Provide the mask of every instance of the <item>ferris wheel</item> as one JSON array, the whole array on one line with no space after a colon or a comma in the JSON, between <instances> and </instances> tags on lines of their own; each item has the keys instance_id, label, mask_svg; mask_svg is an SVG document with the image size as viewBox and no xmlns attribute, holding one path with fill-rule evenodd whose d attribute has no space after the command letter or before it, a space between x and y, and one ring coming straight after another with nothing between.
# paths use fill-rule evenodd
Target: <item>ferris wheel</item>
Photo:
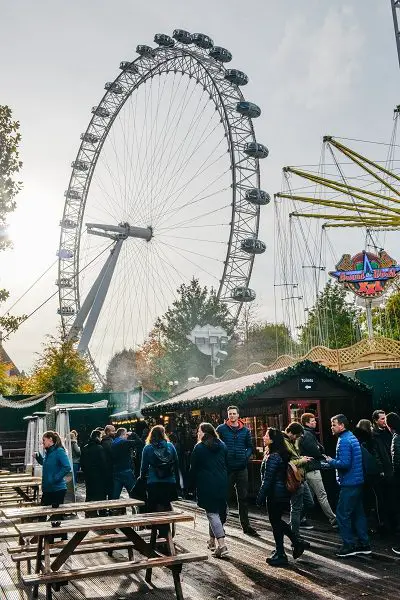
<instances>
[{"instance_id":1,"label":"ferris wheel","mask_svg":"<svg viewBox=\"0 0 400 600\"><path fill-rule=\"evenodd\" d=\"M237 317L243 302L255 300L256 293L249 286L255 255L265 252L266 245L258 238L260 207L269 203L270 197L260 186L259 160L268 157L268 149L256 140L252 121L262 113L256 104L245 99L240 88L249 82L243 71L224 67L233 57L227 49L217 46L206 34L175 30L172 37L158 33L154 39L156 46L138 45L136 59L121 62L119 76L105 84L105 92L99 104L93 107L91 120L81 140L66 192L59 247L59 308L64 332L70 339L77 340L79 353L88 354L99 377L114 352L132 347L146 339L156 320L172 303L180 286L195 277L204 285L214 288L222 301L226 302L233 317Z\"/></svg>"}]
</instances>

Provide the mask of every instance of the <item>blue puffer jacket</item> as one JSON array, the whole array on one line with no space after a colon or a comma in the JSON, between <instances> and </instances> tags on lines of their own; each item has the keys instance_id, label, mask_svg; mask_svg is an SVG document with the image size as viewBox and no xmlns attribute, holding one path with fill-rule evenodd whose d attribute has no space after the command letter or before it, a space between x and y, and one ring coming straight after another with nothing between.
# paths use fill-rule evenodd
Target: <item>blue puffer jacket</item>
<instances>
[{"instance_id":1,"label":"blue puffer jacket","mask_svg":"<svg viewBox=\"0 0 400 600\"><path fill-rule=\"evenodd\" d=\"M286 502L290 499L290 495L286 487L287 471L287 463L282 458L279 453L274 453L265 456L261 465L261 487L258 494L256 502L258 506L265 504L266 499L270 498L277 502Z\"/></svg>"},{"instance_id":2,"label":"blue puffer jacket","mask_svg":"<svg viewBox=\"0 0 400 600\"><path fill-rule=\"evenodd\" d=\"M42 490L45 492L51 492L60 491L66 489L67 487L64 477L71 472L71 465L67 453L63 447L50 446L45 452L44 456L39 453L36 454L36 458L39 464L43 465L42 478Z\"/></svg>"},{"instance_id":3,"label":"blue puffer jacket","mask_svg":"<svg viewBox=\"0 0 400 600\"><path fill-rule=\"evenodd\" d=\"M243 422L239 420L239 427L231 427L226 421L217 427L217 432L227 448L227 458L228 472L237 471L245 469L248 464L248 460L253 453L253 445L250 430L244 426Z\"/></svg>"},{"instance_id":4,"label":"blue puffer jacket","mask_svg":"<svg viewBox=\"0 0 400 600\"><path fill-rule=\"evenodd\" d=\"M336 458L329 461L329 467L337 469L336 477L337 481L340 486L351 486L362 485L364 481L362 454L360 445L356 437L349 431L345 430L339 437L336 449Z\"/></svg>"}]
</instances>

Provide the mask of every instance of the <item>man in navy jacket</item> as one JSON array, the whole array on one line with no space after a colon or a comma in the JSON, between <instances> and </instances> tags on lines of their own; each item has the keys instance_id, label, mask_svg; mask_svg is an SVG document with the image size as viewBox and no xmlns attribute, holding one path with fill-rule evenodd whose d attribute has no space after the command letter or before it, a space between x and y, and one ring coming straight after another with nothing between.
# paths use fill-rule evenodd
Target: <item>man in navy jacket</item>
<instances>
[{"instance_id":1,"label":"man in navy jacket","mask_svg":"<svg viewBox=\"0 0 400 600\"><path fill-rule=\"evenodd\" d=\"M248 460L253 452L253 445L250 431L239 418L239 411L237 406L229 406L227 410L228 418L225 422L217 427L217 431L221 439L226 445L228 453L227 460L230 488L235 490L238 504L240 523L244 533L253 536L259 535L255 529L250 526L248 514L248 505L247 501L248 491Z\"/></svg>"},{"instance_id":2,"label":"man in navy jacket","mask_svg":"<svg viewBox=\"0 0 400 600\"><path fill-rule=\"evenodd\" d=\"M340 489L339 498L336 510L336 517L340 535L343 541L343 545L337 553L338 558L362 554L371 555L366 518L363 507L363 491L364 477L361 447L357 439L348 429L348 420L342 413L331 418L331 432L338 437L335 459L326 456L329 466L336 469L336 476Z\"/></svg>"}]
</instances>

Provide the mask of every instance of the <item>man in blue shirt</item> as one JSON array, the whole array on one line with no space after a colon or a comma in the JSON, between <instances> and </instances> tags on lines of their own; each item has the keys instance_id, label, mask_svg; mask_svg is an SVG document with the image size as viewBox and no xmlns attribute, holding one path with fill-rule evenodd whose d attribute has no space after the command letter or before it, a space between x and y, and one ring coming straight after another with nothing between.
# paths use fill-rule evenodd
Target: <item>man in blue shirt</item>
<instances>
[{"instance_id":1,"label":"man in blue shirt","mask_svg":"<svg viewBox=\"0 0 400 600\"><path fill-rule=\"evenodd\" d=\"M258 537L258 533L249 523L247 498L248 494L248 460L253 452L253 445L250 431L239 418L239 411L237 406L229 406L227 410L228 418L225 422L217 427L217 431L222 441L226 444L228 453L227 458L227 462L230 486L235 489L238 505L240 523L244 533L254 537Z\"/></svg>"},{"instance_id":2,"label":"man in blue shirt","mask_svg":"<svg viewBox=\"0 0 400 600\"><path fill-rule=\"evenodd\" d=\"M366 519L363 507L363 491L364 477L361 447L357 439L348 429L349 425L348 420L342 413L331 418L331 426L332 434L338 437L335 459L326 456L329 467L336 469L336 478L340 488L339 498L336 510L336 516L339 532L344 543L337 553L338 557L346 557L360 554L369 555L371 552Z\"/></svg>"}]
</instances>

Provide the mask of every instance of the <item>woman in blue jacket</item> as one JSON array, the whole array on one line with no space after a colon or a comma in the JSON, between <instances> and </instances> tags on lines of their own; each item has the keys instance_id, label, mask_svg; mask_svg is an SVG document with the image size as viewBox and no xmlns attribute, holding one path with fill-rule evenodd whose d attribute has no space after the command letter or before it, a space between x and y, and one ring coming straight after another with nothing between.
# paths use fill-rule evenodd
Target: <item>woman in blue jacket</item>
<instances>
[{"instance_id":1,"label":"woman in blue jacket","mask_svg":"<svg viewBox=\"0 0 400 600\"><path fill-rule=\"evenodd\" d=\"M285 534L291 541L293 557L298 558L305 551L305 546L302 541L294 536L290 526L282 517L289 505L290 495L286 486L289 455L282 432L274 428L268 428L263 438L266 449L265 455L261 467L261 485L256 502L258 507L267 504L268 514L274 537L276 549L266 561L270 566L284 566L289 563L284 548L284 538Z\"/></svg>"},{"instance_id":2,"label":"woman in blue jacket","mask_svg":"<svg viewBox=\"0 0 400 600\"><path fill-rule=\"evenodd\" d=\"M156 425L151 430L146 440L146 444L143 450L141 463L140 478L142 481L146 481L147 491L147 508L149 512L160 512L172 510L171 502L178 499L177 490L179 479L179 474L178 459L175 447L168 439L164 427L160 425ZM158 528L160 537L165 537L168 532L168 526L161 526Z\"/></svg>"},{"instance_id":3,"label":"woman in blue jacket","mask_svg":"<svg viewBox=\"0 0 400 600\"><path fill-rule=\"evenodd\" d=\"M67 488L65 476L71 472L71 467L69 459L61 441L59 434L53 431L48 431L43 434L43 441L44 455L36 453L35 457L38 463L43 466L42 475L42 492L41 505L49 506L50 505L55 508L63 504Z\"/></svg>"},{"instance_id":4,"label":"woman in blue jacket","mask_svg":"<svg viewBox=\"0 0 400 600\"><path fill-rule=\"evenodd\" d=\"M209 531L210 539L207 545L217 559L227 555L228 551L225 541L224 525L227 515L228 478L227 463L227 447L220 439L214 427L209 423L201 423L198 430L198 442L193 451L191 457L190 475L197 492L197 505L205 510L209 523Z\"/></svg>"}]
</instances>

